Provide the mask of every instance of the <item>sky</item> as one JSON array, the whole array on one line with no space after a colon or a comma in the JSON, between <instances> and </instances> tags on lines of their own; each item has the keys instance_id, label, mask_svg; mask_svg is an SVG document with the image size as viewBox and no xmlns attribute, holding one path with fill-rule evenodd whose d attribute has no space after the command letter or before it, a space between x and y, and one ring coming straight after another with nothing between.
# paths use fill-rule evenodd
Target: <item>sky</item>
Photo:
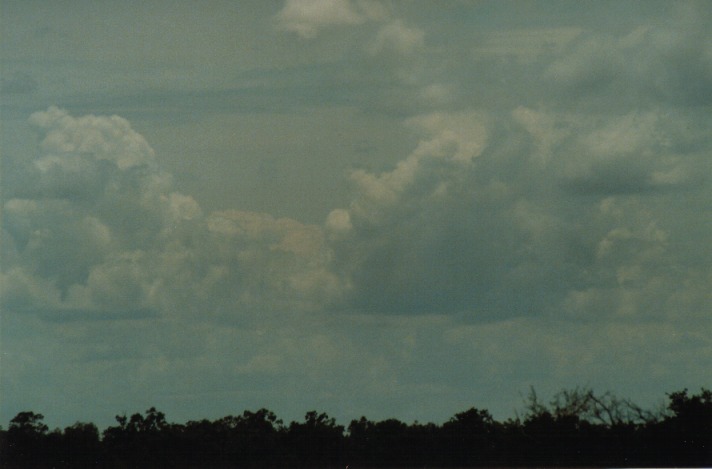
<instances>
[{"instance_id":1,"label":"sky","mask_svg":"<svg viewBox=\"0 0 712 469\"><path fill-rule=\"evenodd\" d=\"M42 413L51 429L89 420L105 429L116 416L159 408L170 422L213 419L266 407L288 423L313 410L327 413L343 426L360 417L441 423L471 407L488 410L500 421L520 414L531 387L544 401L560 390L581 386L627 398L646 408L660 405L668 392L712 386L712 10L705 1L410 1L338 0L133 2L1 0L1 61L0 426L25 409Z\"/></svg>"}]
</instances>

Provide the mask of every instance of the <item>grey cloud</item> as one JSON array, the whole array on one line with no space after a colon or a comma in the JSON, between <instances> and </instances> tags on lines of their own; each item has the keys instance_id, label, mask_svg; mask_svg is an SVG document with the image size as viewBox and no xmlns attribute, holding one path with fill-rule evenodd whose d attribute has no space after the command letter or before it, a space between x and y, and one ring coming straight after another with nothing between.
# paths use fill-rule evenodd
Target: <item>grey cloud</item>
<instances>
[{"instance_id":1,"label":"grey cloud","mask_svg":"<svg viewBox=\"0 0 712 469\"><path fill-rule=\"evenodd\" d=\"M462 119L443 115L420 118L429 126L416 150L391 170L379 174L357 171L352 175L357 190L351 206L331 213L326 225L334 252L333 267L351 289L346 309L384 313L455 313L477 321L520 316L562 316L592 319L618 315L661 317L673 310L674 284L680 273L667 272L667 266L681 264L688 255L669 242L678 223L690 223L697 215L693 209L671 216L644 197L656 195L676 202L676 192L708 194L707 179L698 175L709 170L709 162L699 150L696 130L664 112L638 113L601 119L520 109L508 120L478 120L474 114ZM690 283L700 272L694 269L684 274ZM687 314L695 314L691 307L678 307Z\"/></svg>"},{"instance_id":2,"label":"grey cloud","mask_svg":"<svg viewBox=\"0 0 712 469\"><path fill-rule=\"evenodd\" d=\"M565 96L564 102L574 100L595 106L595 100L603 100L615 109L624 106L647 106L663 103L676 106L695 107L710 104L712 77L712 54L710 50L710 16L704 3L689 2L685 4L678 4L668 18L653 25L642 24L635 29L616 35L601 31L593 31L580 36L565 53L556 59L544 73L544 77L557 84L557 90L551 91Z\"/></svg>"},{"instance_id":3,"label":"grey cloud","mask_svg":"<svg viewBox=\"0 0 712 469\"><path fill-rule=\"evenodd\" d=\"M637 168L629 168L624 165L610 165L609 167L597 168L593 168L589 174L572 178L563 183L562 187L573 194L606 196L607 195L636 194L656 191L657 187L648 179L637 171Z\"/></svg>"},{"instance_id":4,"label":"grey cloud","mask_svg":"<svg viewBox=\"0 0 712 469\"><path fill-rule=\"evenodd\" d=\"M375 175L359 172L353 175L358 184L358 196L348 211L335 211L329 219L334 241L335 266L353 287L351 308L397 313L438 312L466 312L474 317L491 318L529 313L531 305L545 300L533 292L544 284L530 281L537 275L540 282L554 282L563 272L545 273L534 266L535 245L525 221L515 213L519 194L513 191L512 181L495 179L508 176L497 167L492 174L487 166L501 158L495 144L488 146L488 134L476 114L458 116L434 115L422 117L429 138L424 139L414 153L397 165L393 171ZM548 236L556 237L559 227L554 223Z\"/></svg>"},{"instance_id":5,"label":"grey cloud","mask_svg":"<svg viewBox=\"0 0 712 469\"><path fill-rule=\"evenodd\" d=\"M543 113L519 107L513 114L516 121L527 129L537 147L535 158L542 169L555 177L561 186L575 193L596 195L650 193L690 189L704 183L707 178L702 170L709 165L699 152L700 139L698 134L700 123L696 116L669 112L661 109L645 112L632 112L622 115L615 114L605 117L585 117L572 113Z\"/></svg>"}]
</instances>

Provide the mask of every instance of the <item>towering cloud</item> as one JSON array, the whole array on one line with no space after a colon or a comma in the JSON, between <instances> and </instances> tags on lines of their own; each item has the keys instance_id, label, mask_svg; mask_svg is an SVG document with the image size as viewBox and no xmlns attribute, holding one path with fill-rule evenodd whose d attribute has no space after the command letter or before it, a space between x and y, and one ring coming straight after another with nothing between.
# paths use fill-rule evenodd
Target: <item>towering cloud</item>
<instances>
[{"instance_id":1,"label":"towering cloud","mask_svg":"<svg viewBox=\"0 0 712 469\"><path fill-rule=\"evenodd\" d=\"M173 191L171 177L157 166L152 148L123 118L98 116L74 117L54 107L32 115L30 121L40 135L39 152L35 159L22 165L22 180L15 180L4 207L4 246L3 299L6 309L38 313L53 319L108 315L112 317L176 314L219 314L227 317L247 311L279 308L298 309L300 303L314 307L313 294L327 302L334 289L332 276L324 270L325 254L320 229L287 219L274 219L270 216L234 211L205 215L192 197Z\"/></svg>"},{"instance_id":2,"label":"towering cloud","mask_svg":"<svg viewBox=\"0 0 712 469\"><path fill-rule=\"evenodd\" d=\"M415 150L392 170L377 174L359 170L351 173L356 195L350 207L333 211L325 224L334 250L333 266L350 290L350 308L387 313L458 313L477 320L532 315L594 317L605 315L663 314L678 296L680 272L667 271L668 266L687 262L687 246L669 241L683 235L679 224L695 225L698 211L681 207L689 192L709 193L708 178L698 172L710 163L691 143L697 140L696 123L655 111L613 117L607 121L566 113L548 113L519 107L505 120L490 120L476 113L426 115L409 120L425 134ZM707 295L693 286L703 271L691 270L684 274L692 296ZM696 314L683 304L674 304L675 314Z\"/></svg>"}]
</instances>

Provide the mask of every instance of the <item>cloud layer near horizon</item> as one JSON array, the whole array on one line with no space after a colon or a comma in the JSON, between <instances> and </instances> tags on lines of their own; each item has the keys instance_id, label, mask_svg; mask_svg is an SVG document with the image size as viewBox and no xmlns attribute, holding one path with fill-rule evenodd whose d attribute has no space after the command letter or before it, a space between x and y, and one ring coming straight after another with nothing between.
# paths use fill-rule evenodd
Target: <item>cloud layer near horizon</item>
<instances>
[{"instance_id":1,"label":"cloud layer near horizon","mask_svg":"<svg viewBox=\"0 0 712 469\"><path fill-rule=\"evenodd\" d=\"M171 177L157 168L152 147L120 117L73 117L57 108L33 114L30 120L40 134L39 155L17 173L25 175L5 204L6 260L3 297L7 308L61 315L93 311L119 315L182 312L239 316L253 310L338 309L379 313L458 313L472 320L496 320L517 316L568 315L589 320L601 315L629 316L684 313L707 298L704 270L672 271L670 265L689 265L691 258L708 260L709 250L691 253L688 245L669 242L684 235L679 228L682 207L675 207L676 194L707 190L708 157L702 151L684 152L691 142L678 129L692 126L652 112L627 114L601 124L570 115L553 115L518 107L507 120L510 142L490 142L498 124L477 113L429 114L407 120L423 137L413 152L391 170L376 174L357 169L350 175L356 195L351 206L332 211L323 227L236 210L204 214L195 199L173 190ZM696 210L682 225L691 226L698 214Z\"/></svg>"},{"instance_id":2,"label":"cloud layer near horizon","mask_svg":"<svg viewBox=\"0 0 712 469\"><path fill-rule=\"evenodd\" d=\"M646 18L606 29L576 22L469 30L487 11L457 2L443 12L407 8L407 4L341 0L289 2L267 14L255 6L248 13L275 38L275 65L231 74L220 51L200 93L186 84L182 70L168 75L170 87L143 110L163 116L158 122L137 117L143 130L113 112L79 112L94 94L78 95L71 80L101 86L90 78L65 76L67 103L19 116L57 86L36 70L23 69L19 51L9 61L18 71L3 83L17 135L35 134L36 143L4 143L3 157L1 294L3 317L3 384L9 413L33 400L53 406L40 389L24 394L30 383L53 382L69 400L66 412L78 412L93 386L113 406L162 404L187 417L195 407L218 413L236 401L298 413L322 404L349 418L373 408L377 415L419 419L442 418L473 404L508 413L529 384L551 387L592 383L651 398L672 390L664 387L709 384L712 348L709 336L712 301L710 90L712 86L712 50L704 4L680 4L658 28ZM259 154L255 168L274 199L312 201L325 211L324 222L304 221L298 208L286 216L248 208L256 199L225 198L218 208L189 192L214 163L199 151L207 136L227 169L234 158L249 168L248 152L278 147L285 154ZM103 97L120 111L139 107L141 86L124 76L120 93ZM234 141L235 128L249 128L228 110L233 105L264 126ZM184 121L173 111L194 102L199 112ZM233 190L208 180L200 196ZM334 184L333 199L317 195L327 183ZM236 175L234 185L249 184L248 176ZM238 81L216 85L218 75Z\"/></svg>"}]
</instances>

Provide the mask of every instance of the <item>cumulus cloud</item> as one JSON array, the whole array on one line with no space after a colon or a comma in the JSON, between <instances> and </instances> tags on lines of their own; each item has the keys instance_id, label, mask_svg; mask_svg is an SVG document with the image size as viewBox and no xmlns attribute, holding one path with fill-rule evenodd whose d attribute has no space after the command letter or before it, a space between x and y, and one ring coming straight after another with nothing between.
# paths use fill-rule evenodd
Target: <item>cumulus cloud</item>
<instances>
[{"instance_id":1,"label":"cumulus cloud","mask_svg":"<svg viewBox=\"0 0 712 469\"><path fill-rule=\"evenodd\" d=\"M121 171L137 166L153 164L154 152L142 136L133 131L128 121L118 116L105 117L89 115L77 118L68 115L65 111L53 106L46 111L34 113L30 118L30 122L42 132L42 140L39 146L44 155L33 162L40 171L47 172L53 165L65 170L81 170L81 157L87 155L96 160L113 162Z\"/></svg>"},{"instance_id":2,"label":"cumulus cloud","mask_svg":"<svg viewBox=\"0 0 712 469\"><path fill-rule=\"evenodd\" d=\"M672 291L659 286L673 283L663 266L682 262L690 254L675 240L681 231L660 207L677 207L676 193L708 191L709 165L704 121L679 109L672 112L659 106L602 115L587 115L559 107L517 107L502 117L483 110L439 111L406 118L405 125L419 140L412 151L387 171L353 170L349 176L355 193L351 205L331 211L322 227L235 209L207 214L194 199L175 190L171 177L157 166L153 150L125 119L115 116L73 116L55 107L29 118L41 137L36 159L18 165L18 180L11 184L4 207L5 255L13 264L4 271L7 303L27 311L35 294L42 310L103 310L248 317L260 311L322 311L333 305L351 311L460 314L477 320L526 315L568 314L574 318L589 317L603 309L633 316L645 310L664 314L663 307L646 306L655 298L656 305L670 304ZM423 46L423 33L397 20L383 25L373 44L372 54L416 55ZM639 30L608 46L624 55L626 48L640 48L649 30ZM548 68L555 80L577 81L576 63L563 61ZM681 303L700 304L696 273L685 276L689 290L679 296ZM603 39L576 33L565 35L573 52ZM353 2L334 5L368 17ZM436 83L424 87L434 95L448 94ZM649 207L650 196L660 196L666 205Z\"/></svg>"},{"instance_id":3,"label":"cumulus cloud","mask_svg":"<svg viewBox=\"0 0 712 469\"><path fill-rule=\"evenodd\" d=\"M706 178L699 173L699 167L707 164L690 148L697 145L699 124L694 117L657 109L646 111L633 111L623 115L612 115L603 120L598 117L583 116L568 112L546 113L520 107L513 112L514 120L524 127L536 143L536 158L543 167L547 166L556 173L559 182L573 192L605 194L676 190L699 184Z\"/></svg>"},{"instance_id":4,"label":"cumulus cloud","mask_svg":"<svg viewBox=\"0 0 712 469\"><path fill-rule=\"evenodd\" d=\"M153 151L145 140L131 128L127 121L118 117L88 116L75 118L59 108L52 107L46 111L33 114L29 120L40 135L39 153L33 161L25 163L24 168L6 196L3 228L14 247L13 268L4 272L8 285L14 285L13 276L24 278L24 282L48 283L47 289L55 297L53 302L42 301L40 309L53 310L85 310L93 307L97 309L146 310L150 308L137 285L143 280L130 270L110 269L106 266L117 258L136 256L157 241L166 221L161 216L171 204L162 197L170 186L169 177L156 169ZM6 307L13 308L12 300L18 293L8 292ZM26 304L25 309L31 309L32 298L15 299ZM137 261L133 259L121 265L135 265ZM113 287L105 287L111 276ZM25 296L33 290L24 289Z\"/></svg>"},{"instance_id":5,"label":"cumulus cloud","mask_svg":"<svg viewBox=\"0 0 712 469\"><path fill-rule=\"evenodd\" d=\"M283 308L293 309L329 302L336 290L334 277L325 269L326 253L321 229L289 219L277 219L261 214L234 211L205 214L195 199L174 190L171 177L157 166L153 150L125 119L115 116L70 116L66 111L54 107L32 115L30 122L40 135L39 151L35 159L24 164L23 181L16 181L3 208L3 254L8 263L3 265L3 302L7 309L40 313L56 319L73 318L78 311L94 317L155 314L220 315L226 317L246 311L267 311Z\"/></svg>"},{"instance_id":6,"label":"cumulus cloud","mask_svg":"<svg viewBox=\"0 0 712 469\"><path fill-rule=\"evenodd\" d=\"M661 317L673 310L695 316L693 309L671 303L679 275L666 269L685 262L689 254L671 239L682 235L675 218L695 221L694 209L673 217L663 209L660 200L675 207L689 191L709 193L709 162L699 148L698 125L691 117L656 110L633 112L604 119L565 112L519 108L506 119L494 120L477 113L435 113L411 118L407 124L424 136L413 152L389 171L378 173L359 170L351 174L356 196L349 207L332 211L325 226L334 251L332 265L350 291L348 308L386 313L447 312L478 320L533 315L550 315L589 320L606 317ZM685 284L692 286L703 272L693 269L685 274ZM703 290L682 295L699 298Z\"/></svg>"},{"instance_id":7,"label":"cumulus cloud","mask_svg":"<svg viewBox=\"0 0 712 469\"><path fill-rule=\"evenodd\" d=\"M520 108L512 114L515 121L524 127L531 138L530 176L551 185L548 189L531 198L534 206L546 215L556 217L572 237L560 239L568 252L561 260L574 261L575 269L566 277L576 281L560 284L562 296L553 303L551 310L578 320L594 320L613 317L626 320L659 319L675 316L691 318L696 316L701 304L678 301L680 297L695 298L705 294L698 281L709 277L703 270L689 264L688 240L697 239L689 229L698 225L699 199L709 193L710 162L705 156L708 146L699 137L700 122L697 114L666 110L657 106L648 110L609 115L604 118L568 112L546 112ZM709 259L709 250L703 249L696 254ZM559 269L562 264L552 263L550 268ZM544 257L541 262L550 263L552 258ZM544 225L543 232L552 231Z\"/></svg>"},{"instance_id":8,"label":"cumulus cloud","mask_svg":"<svg viewBox=\"0 0 712 469\"><path fill-rule=\"evenodd\" d=\"M476 225L497 223L483 213L473 210L472 199L481 196L473 194L468 182L487 143L487 121L476 113L456 114L431 114L412 119L409 124L424 136L413 152L391 171L375 174L360 170L352 173L357 195L349 208L336 210L329 215L327 226L333 239L335 268L345 277L344 283L352 287L352 307L387 312L439 312L464 309L474 296L486 295L477 287L476 276L486 276L476 250L486 242L479 236L486 234Z\"/></svg>"}]
</instances>

